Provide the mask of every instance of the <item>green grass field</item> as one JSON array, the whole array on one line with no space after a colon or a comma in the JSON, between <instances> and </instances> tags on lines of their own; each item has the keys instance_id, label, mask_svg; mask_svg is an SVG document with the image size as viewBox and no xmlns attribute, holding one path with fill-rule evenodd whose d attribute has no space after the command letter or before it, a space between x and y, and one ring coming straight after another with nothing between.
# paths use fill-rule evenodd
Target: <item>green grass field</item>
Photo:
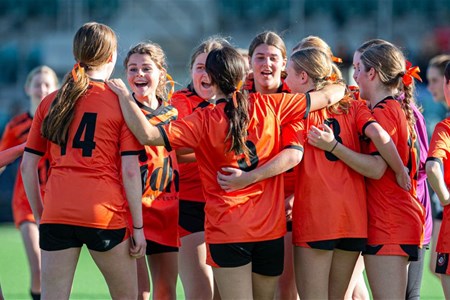
<instances>
[{"instance_id":1,"label":"green grass field","mask_svg":"<svg viewBox=\"0 0 450 300\"><path fill-rule=\"evenodd\" d=\"M5 299L8 300L30 299L29 292L29 273L24 248L21 240L19 231L15 229L13 225L0 225L0 235L1 239L0 248L0 281ZM93 262L85 248L84 247L79 261L74 280L73 289L71 295L71 299L110 299L107 287L101 274ZM439 281L430 272L428 268L429 259L429 255L426 256L425 267L422 288L421 299L444 299L441 287ZM180 281L177 287L178 299L184 299L184 296Z\"/></svg>"}]
</instances>

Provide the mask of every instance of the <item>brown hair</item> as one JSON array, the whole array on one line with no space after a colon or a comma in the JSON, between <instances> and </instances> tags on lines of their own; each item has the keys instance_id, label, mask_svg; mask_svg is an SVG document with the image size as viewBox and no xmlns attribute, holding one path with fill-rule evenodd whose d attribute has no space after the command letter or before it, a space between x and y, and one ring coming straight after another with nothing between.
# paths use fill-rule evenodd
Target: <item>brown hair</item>
<instances>
[{"instance_id":1,"label":"brown hair","mask_svg":"<svg viewBox=\"0 0 450 300\"><path fill-rule=\"evenodd\" d=\"M450 61L450 55L446 54L442 54L434 57L430 60L428 64L428 68L434 67L435 68L439 70L440 74L444 75L444 71L447 65Z\"/></svg>"},{"instance_id":2,"label":"brown hair","mask_svg":"<svg viewBox=\"0 0 450 300\"><path fill-rule=\"evenodd\" d=\"M276 47L277 48L281 51L282 56L283 60L287 60L287 52L285 44L283 40L279 35L272 31L264 31L256 36L252 41L250 45L248 50L248 54L250 58L252 57L255 50L259 45L264 44ZM286 77L286 72L283 70L281 73L281 77L284 78Z\"/></svg>"},{"instance_id":3,"label":"brown hair","mask_svg":"<svg viewBox=\"0 0 450 300\"><path fill-rule=\"evenodd\" d=\"M316 90L320 90L324 87L333 83L340 82L344 83L341 77L334 73L333 63L329 54L321 49L314 47L308 47L306 48L301 48L291 55L290 60L295 71L295 72L299 73L303 71L306 72L313 82ZM329 111L336 114L338 113L347 112L350 106L349 97L344 97L342 100L328 108Z\"/></svg>"},{"instance_id":4,"label":"brown hair","mask_svg":"<svg viewBox=\"0 0 450 300\"><path fill-rule=\"evenodd\" d=\"M249 122L249 107L247 90L237 91L238 86L244 79L246 70L243 56L237 50L232 47L222 47L224 48L212 50L208 55L206 62L206 71L211 78L212 83L216 84L219 88L229 99L235 94L237 105L234 105L233 101L229 101L225 107L225 112L230 121L229 128L226 140L230 139L231 143L230 152L233 151L237 154L248 154L249 150L246 144L247 130Z\"/></svg>"},{"instance_id":5,"label":"brown hair","mask_svg":"<svg viewBox=\"0 0 450 300\"><path fill-rule=\"evenodd\" d=\"M167 86L167 68L166 57L164 52L161 47L157 43L149 42L140 43L132 47L128 52L123 64L125 69L127 69L129 60L132 54L144 54L149 55L152 60L161 72L161 76L159 80L158 86L156 90L156 97L161 100L166 101L168 93Z\"/></svg>"},{"instance_id":6,"label":"brown hair","mask_svg":"<svg viewBox=\"0 0 450 300\"><path fill-rule=\"evenodd\" d=\"M406 72L406 61L402 52L394 45L388 42L368 47L361 55L361 61L366 71L374 68L378 75L382 84L390 88L394 88L398 91L398 95L392 95L396 98L400 99L398 96L403 93L404 97L402 95L401 105L409 125L409 129L412 136L415 136L414 126L416 121L410 104L415 102L414 96L415 88L414 80L408 85L403 84L403 77Z\"/></svg>"},{"instance_id":7,"label":"brown hair","mask_svg":"<svg viewBox=\"0 0 450 300\"><path fill-rule=\"evenodd\" d=\"M74 57L79 66L75 68L65 76L63 83L54 100L47 116L44 118L41 130L43 136L52 142L61 146L65 145L69 127L73 119L74 115L73 111L78 99L83 96L88 88L90 79L84 70L91 70L106 64L113 54L117 47L117 40L114 32L110 27L99 23L91 22L83 25L76 33L73 42L73 51ZM76 81L72 72L75 72Z\"/></svg>"},{"instance_id":8,"label":"brown hair","mask_svg":"<svg viewBox=\"0 0 450 300\"><path fill-rule=\"evenodd\" d=\"M450 80L450 63L449 61L446 65L444 72L444 76L447 84Z\"/></svg>"}]
</instances>

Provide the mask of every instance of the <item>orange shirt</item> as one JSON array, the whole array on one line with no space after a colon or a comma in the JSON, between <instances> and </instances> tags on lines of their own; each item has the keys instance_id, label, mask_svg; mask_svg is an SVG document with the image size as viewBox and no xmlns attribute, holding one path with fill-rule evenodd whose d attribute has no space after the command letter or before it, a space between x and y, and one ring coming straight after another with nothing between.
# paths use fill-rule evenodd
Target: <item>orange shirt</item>
<instances>
[{"instance_id":1,"label":"orange shirt","mask_svg":"<svg viewBox=\"0 0 450 300\"><path fill-rule=\"evenodd\" d=\"M406 244L421 245L424 231L425 215L424 208L416 196L415 191L417 177L418 155L413 146L414 142L409 133L406 117L398 101L391 98L387 98L379 102L372 110L375 118L391 137L405 166L408 166L413 185L413 188L409 192L402 189L396 182L395 174L389 166L380 180L366 179L367 188L369 225L368 228L368 244L372 245L385 244ZM375 146L371 143L368 150L370 154L377 152Z\"/></svg>"},{"instance_id":2,"label":"orange shirt","mask_svg":"<svg viewBox=\"0 0 450 300\"><path fill-rule=\"evenodd\" d=\"M293 209L293 241L294 245L307 242L343 238L367 238L367 219L366 190L364 177L332 154L310 145L305 141L303 159L296 169L298 177L298 183L295 193L295 199ZM318 126L325 123L333 130L336 140L355 152L361 152L360 137L364 135L364 130L370 123L375 122L370 111L363 102L349 99L351 105L347 113L334 114L324 109L310 113L307 121L304 122L304 137L306 137L310 125Z\"/></svg>"},{"instance_id":3,"label":"orange shirt","mask_svg":"<svg viewBox=\"0 0 450 300\"><path fill-rule=\"evenodd\" d=\"M250 123L248 129L247 145L251 153L249 158L229 152L230 140L225 142L229 125L229 120L225 113L226 100L218 101L215 107L210 106L202 110L197 111L181 120L173 122L163 127L162 132L168 148L190 147L195 150L206 200L205 211L206 216L205 225L206 242L211 243L248 242L276 239L284 235L286 231L286 225L284 203L283 180L282 176L275 176L249 186L241 190L229 193L224 192L217 183L217 173L224 167L232 167L250 170L264 164L280 151L281 145L281 126L290 122L300 122L305 116L308 106L303 94L277 94L263 95L256 93L250 95ZM290 145L301 150L299 143Z\"/></svg>"},{"instance_id":4,"label":"orange shirt","mask_svg":"<svg viewBox=\"0 0 450 300\"><path fill-rule=\"evenodd\" d=\"M26 141L30 130L33 118L29 113L24 113L15 117L7 124L0 143L0 151L4 150L23 143ZM21 172L17 172L17 175L14 187L12 202L12 207L14 222L17 227L25 221L35 222L33 214L24 189ZM40 182L41 192L43 193L47 179L49 165L48 161L44 156L38 164L39 184Z\"/></svg>"},{"instance_id":5,"label":"orange shirt","mask_svg":"<svg viewBox=\"0 0 450 300\"><path fill-rule=\"evenodd\" d=\"M293 194L294 194L296 182L297 179L295 173L293 169L287 171L283 174L284 178L284 188L285 196L287 197ZM248 93L256 93L254 79L247 79L245 83L244 88L246 90L250 92ZM281 80L281 84L278 88L278 89L276 93L291 93L291 90L282 78Z\"/></svg>"},{"instance_id":6,"label":"orange shirt","mask_svg":"<svg viewBox=\"0 0 450 300\"><path fill-rule=\"evenodd\" d=\"M179 186L178 182L179 178L178 166L175 151L168 152L163 146L145 146L145 150L139 156L143 188L142 208L144 224L144 232L146 239L165 245L176 247L180 246L178 228L179 202L178 200ZM160 125L167 124L171 121L177 119L177 111L171 105L161 106L154 110L136 100L136 102L149 122L154 125Z\"/></svg>"},{"instance_id":7,"label":"orange shirt","mask_svg":"<svg viewBox=\"0 0 450 300\"><path fill-rule=\"evenodd\" d=\"M179 195L180 199L198 202L205 202L202 189L197 162L193 162L189 163L179 163L180 180L179 178L180 190ZM210 105L210 103L197 95L192 88L188 87L174 93L171 99L171 103L178 111L178 119L181 119L191 114L196 110Z\"/></svg>"},{"instance_id":8,"label":"orange shirt","mask_svg":"<svg viewBox=\"0 0 450 300\"><path fill-rule=\"evenodd\" d=\"M50 161L50 172L44 196L44 208L41 223L56 223L108 229L119 229L127 226L126 213L127 202L124 193L121 172L121 155L137 155L143 148L128 129L122 115L118 99L115 93L103 82L91 80L90 85L84 96L77 100L74 112L74 118L69 129L67 143L63 148L42 137L40 133L42 122L57 92L52 93L43 100L37 109L25 151L40 155L48 152Z\"/></svg>"},{"instance_id":9,"label":"orange shirt","mask_svg":"<svg viewBox=\"0 0 450 300\"><path fill-rule=\"evenodd\" d=\"M444 172L444 179L446 186L450 186L450 118L447 118L437 124L433 133L430 144L427 161L432 160L442 161ZM436 248L436 251L442 253L450 253L450 206L444 206L444 214Z\"/></svg>"}]
</instances>

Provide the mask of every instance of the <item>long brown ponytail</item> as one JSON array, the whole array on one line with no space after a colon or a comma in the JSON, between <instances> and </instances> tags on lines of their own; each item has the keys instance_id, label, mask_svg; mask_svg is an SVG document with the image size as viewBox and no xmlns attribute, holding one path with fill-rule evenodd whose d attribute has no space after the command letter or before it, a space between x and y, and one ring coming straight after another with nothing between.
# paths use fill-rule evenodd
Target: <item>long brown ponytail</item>
<instances>
[{"instance_id":1,"label":"long brown ponytail","mask_svg":"<svg viewBox=\"0 0 450 300\"><path fill-rule=\"evenodd\" d=\"M244 58L236 49L227 46L220 49L214 49L208 55L206 62L206 71L211 78L212 83L217 85L220 89L227 97L229 101L225 107L225 112L230 121L229 128L226 140L230 139L231 141L229 152L233 151L237 154L248 154L249 150L246 144L247 131L249 122L249 105L247 92L240 89L246 72Z\"/></svg>"},{"instance_id":2,"label":"long brown ponytail","mask_svg":"<svg viewBox=\"0 0 450 300\"><path fill-rule=\"evenodd\" d=\"M117 47L117 41L116 36L113 30L107 26L99 23L91 22L83 25L76 33L73 42L73 52L76 63L72 71L66 74L63 83L54 100L47 116L44 118L41 130L41 134L50 141L61 146L65 145L69 128L74 116L74 109L78 99L83 96L88 88L90 79L85 72L105 64L110 59Z\"/></svg>"}]
</instances>

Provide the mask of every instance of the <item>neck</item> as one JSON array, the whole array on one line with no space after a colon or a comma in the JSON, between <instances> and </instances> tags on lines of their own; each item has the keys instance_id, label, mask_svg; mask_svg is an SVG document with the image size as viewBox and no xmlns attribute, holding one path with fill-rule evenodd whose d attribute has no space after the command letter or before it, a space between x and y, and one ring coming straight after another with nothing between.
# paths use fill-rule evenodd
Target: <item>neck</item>
<instances>
[{"instance_id":1,"label":"neck","mask_svg":"<svg viewBox=\"0 0 450 300\"><path fill-rule=\"evenodd\" d=\"M393 96L395 93L395 89L377 89L377 90L373 92L374 93L370 95L370 99L371 107L373 107L377 104L382 100L389 96Z\"/></svg>"},{"instance_id":2,"label":"neck","mask_svg":"<svg viewBox=\"0 0 450 300\"><path fill-rule=\"evenodd\" d=\"M155 95L154 94L152 95L139 97L138 95L134 94L133 94L136 100L137 100L148 107L152 108L150 109L155 109L159 107L159 102Z\"/></svg>"},{"instance_id":3,"label":"neck","mask_svg":"<svg viewBox=\"0 0 450 300\"><path fill-rule=\"evenodd\" d=\"M277 93L279 86L279 84L276 86L272 88L268 87L266 87L259 85L255 80L255 90L260 93L263 94L268 94Z\"/></svg>"},{"instance_id":4,"label":"neck","mask_svg":"<svg viewBox=\"0 0 450 300\"><path fill-rule=\"evenodd\" d=\"M108 68L109 64L105 64L101 66L94 69L88 70L90 71L86 71L86 73L90 78L98 80L102 80L104 81L108 80L111 74L111 70Z\"/></svg>"}]
</instances>

